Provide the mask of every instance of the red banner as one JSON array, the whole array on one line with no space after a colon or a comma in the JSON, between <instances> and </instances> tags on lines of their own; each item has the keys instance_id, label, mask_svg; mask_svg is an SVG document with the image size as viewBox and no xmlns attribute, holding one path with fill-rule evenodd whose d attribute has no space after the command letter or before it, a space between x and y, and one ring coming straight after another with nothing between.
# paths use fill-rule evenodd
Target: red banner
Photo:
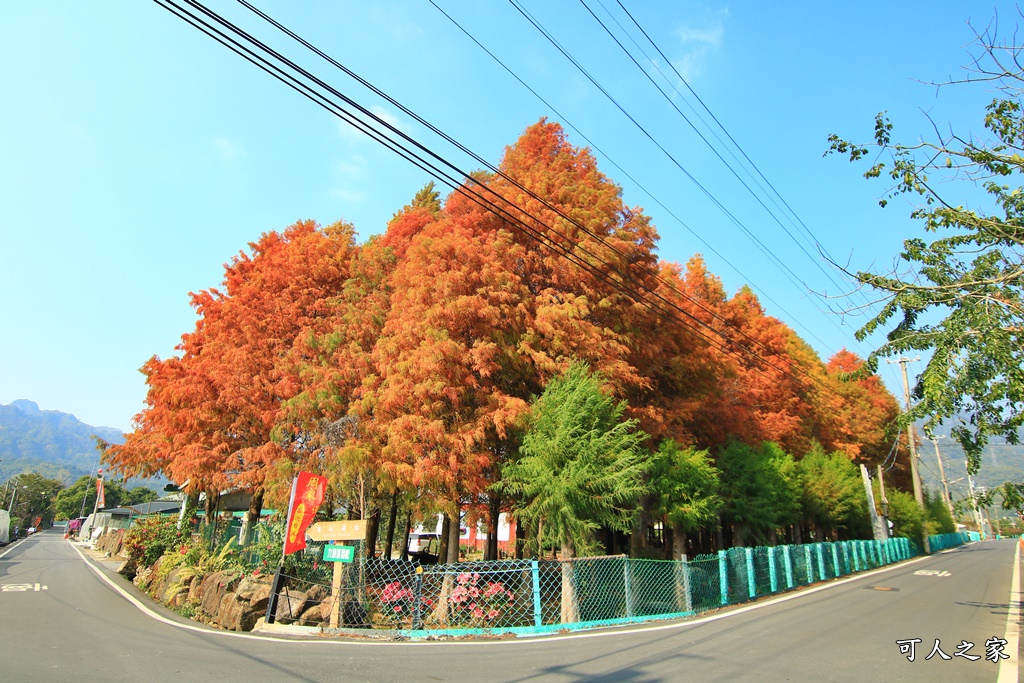
<instances>
[{"instance_id":1,"label":"red banner","mask_svg":"<svg viewBox=\"0 0 1024 683\"><path fill-rule=\"evenodd\" d=\"M105 493L103 481L101 476L96 479L97 497L97 503L96 505L98 509L105 508Z\"/></svg>"},{"instance_id":2,"label":"red banner","mask_svg":"<svg viewBox=\"0 0 1024 683\"><path fill-rule=\"evenodd\" d=\"M287 519L286 528L287 532L284 545L284 555L306 548L305 533L324 497L326 484L326 477L304 472L300 472L295 481Z\"/></svg>"}]
</instances>

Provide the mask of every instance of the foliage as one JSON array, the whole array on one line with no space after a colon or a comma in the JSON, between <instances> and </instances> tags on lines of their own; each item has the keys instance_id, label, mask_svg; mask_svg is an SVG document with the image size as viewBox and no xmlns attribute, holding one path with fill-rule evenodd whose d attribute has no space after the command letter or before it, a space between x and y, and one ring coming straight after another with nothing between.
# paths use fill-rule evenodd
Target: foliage
<instances>
[{"instance_id":1,"label":"foliage","mask_svg":"<svg viewBox=\"0 0 1024 683\"><path fill-rule=\"evenodd\" d=\"M659 499L659 512L664 514L673 528L686 533L692 532L716 524L723 501L719 491L720 485L719 472L714 466L706 451L681 447L673 440L666 440L659 446L650 479L652 489Z\"/></svg>"},{"instance_id":2,"label":"foliage","mask_svg":"<svg viewBox=\"0 0 1024 683\"><path fill-rule=\"evenodd\" d=\"M179 549L188 542L189 536L187 532L178 529L176 517L171 516L151 516L138 521L126 531L123 541L123 551L129 563L139 567L150 567L163 555L172 549Z\"/></svg>"},{"instance_id":3,"label":"foliage","mask_svg":"<svg viewBox=\"0 0 1024 683\"><path fill-rule=\"evenodd\" d=\"M956 524L945 501L940 493L925 490L924 495L927 527L929 535L952 533L956 531Z\"/></svg>"},{"instance_id":4,"label":"foliage","mask_svg":"<svg viewBox=\"0 0 1024 683\"><path fill-rule=\"evenodd\" d=\"M739 442L733 442L718 455L716 462L721 474L721 489L723 498L722 519L724 524L732 525L734 533L733 545L770 544L775 531L798 521L800 514L800 484L794 459L776 444L766 441L756 449Z\"/></svg>"},{"instance_id":5,"label":"foliage","mask_svg":"<svg viewBox=\"0 0 1024 683\"><path fill-rule=\"evenodd\" d=\"M867 156L882 157L865 172L867 178L887 177L892 184L880 203L884 207L890 198L902 197L918 203L910 217L923 223L926 233L943 233L930 242L920 238L907 239L899 256L904 268L890 273L856 272L857 281L881 294L881 308L857 334L860 340L877 331L887 329L887 341L868 357L865 368L873 372L883 357L929 350L933 353L913 390L915 405L902 419L904 423L924 418L927 430L950 419L957 420L952 432L967 454L970 473L978 472L982 450L991 435L1001 435L1014 444L1024 420L1024 224L1024 187L1020 184L1024 165L1024 114L1021 97L1024 75L1019 46L999 44L994 33L975 34L983 55L973 60L973 75L943 85L965 87L978 83L995 88L996 96L986 108L983 136L939 135L935 140L904 144L892 141L893 125L883 112L876 117L873 144L861 146L832 134L830 150L857 162ZM959 188L961 197L954 197L950 188Z\"/></svg>"},{"instance_id":6,"label":"foliage","mask_svg":"<svg viewBox=\"0 0 1024 683\"><path fill-rule=\"evenodd\" d=\"M803 457L798 464L802 484L804 513L826 537L833 530L856 528L863 529L868 516L867 499L861 477L857 467L846 454L839 452L827 454L822 449L815 449Z\"/></svg>"},{"instance_id":7,"label":"foliage","mask_svg":"<svg viewBox=\"0 0 1024 683\"><path fill-rule=\"evenodd\" d=\"M893 524L892 532L895 537L906 537L916 542L920 542L925 521L925 513L912 494L899 490L887 488L886 495L888 502L888 519ZM880 499L876 495L876 500Z\"/></svg>"},{"instance_id":8,"label":"foliage","mask_svg":"<svg viewBox=\"0 0 1024 683\"><path fill-rule=\"evenodd\" d=\"M616 402L601 389L601 375L591 373L584 363L576 361L563 373L553 378L540 397L533 402L529 426L523 438L520 458L505 465L498 489L515 500L514 513L517 520L535 528L542 524L542 534L561 545L563 552L585 554L597 548L592 534L602 526L624 530L628 529L635 514L638 498L647 490L643 479L650 466L650 457L639 447L646 435L636 430L634 420L622 420L625 404Z\"/></svg>"},{"instance_id":9,"label":"foliage","mask_svg":"<svg viewBox=\"0 0 1024 683\"><path fill-rule=\"evenodd\" d=\"M56 496L55 513L56 519L75 519L83 512L87 515L92 512L96 497L95 477L87 475L78 479L70 486L62 490ZM155 491L141 486L129 490L117 481L104 479L105 502L107 508L145 503L156 500L159 496Z\"/></svg>"},{"instance_id":10,"label":"foliage","mask_svg":"<svg viewBox=\"0 0 1024 683\"><path fill-rule=\"evenodd\" d=\"M49 478L37 473L23 473L11 479L5 488L0 491L0 495L6 496L9 490L10 497L5 500L0 500L0 506L6 509L13 498L14 504L10 510L11 524L23 528L31 527L37 518L41 518L41 526L49 526L54 519L54 502L64 485L58 480Z\"/></svg>"}]
</instances>

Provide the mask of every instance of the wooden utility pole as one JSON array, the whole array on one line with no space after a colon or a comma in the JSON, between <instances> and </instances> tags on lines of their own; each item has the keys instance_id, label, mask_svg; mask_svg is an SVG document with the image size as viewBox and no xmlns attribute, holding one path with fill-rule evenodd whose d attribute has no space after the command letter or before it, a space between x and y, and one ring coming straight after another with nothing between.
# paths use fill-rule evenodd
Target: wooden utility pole
<instances>
[{"instance_id":1,"label":"wooden utility pole","mask_svg":"<svg viewBox=\"0 0 1024 683\"><path fill-rule=\"evenodd\" d=\"M908 421L907 428L908 443L911 459L911 472L915 498L922 511L926 513L923 491L917 467L916 437L913 423ZM889 363L898 362L901 367L906 410L908 414L911 408L909 383L906 366L908 362L920 360L920 356L913 359L901 357L894 361L888 361ZM922 541L925 554L931 554L926 524L922 531Z\"/></svg>"}]
</instances>

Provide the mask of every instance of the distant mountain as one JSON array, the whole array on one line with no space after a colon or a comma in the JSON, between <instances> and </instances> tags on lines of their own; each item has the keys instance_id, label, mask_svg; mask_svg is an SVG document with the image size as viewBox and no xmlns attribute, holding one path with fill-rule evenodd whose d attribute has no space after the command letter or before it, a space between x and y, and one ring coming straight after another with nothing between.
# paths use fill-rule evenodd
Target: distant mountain
<instances>
[{"instance_id":1,"label":"distant mountain","mask_svg":"<svg viewBox=\"0 0 1024 683\"><path fill-rule=\"evenodd\" d=\"M48 477L70 482L82 476L95 472L99 462L99 456L94 435L110 443L123 443L124 435L119 429L85 424L71 414L50 410L41 410L34 401L19 399L8 405L0 404L0 482L23 472L36 472ZM152 480L132 480L128 486L142 485L159 490L163 483Z\"/></svg>"}]
</instances>

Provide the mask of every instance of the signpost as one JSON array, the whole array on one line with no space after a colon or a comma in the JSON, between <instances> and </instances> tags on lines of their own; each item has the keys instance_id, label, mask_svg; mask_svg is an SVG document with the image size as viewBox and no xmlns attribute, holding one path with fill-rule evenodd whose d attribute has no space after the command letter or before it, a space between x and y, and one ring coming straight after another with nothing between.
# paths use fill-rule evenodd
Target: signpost
<instances>
[{"instance_id":1,"label":"signpost","mask_svg":"<svg viewBox=\"0 0 1024 683\"><path fill-rule=\"evenodd\" d=\"M355 546L332 545L324 546L323 560L334 563L331 594L333 602L329 624L331 628L337 628L340 620L341 596L341 589L343 570L343 565L354 561ZM341 520L343 521L319 522L308 527L306 533L313 541L328 541L332 542L350 540L360 540L365 538L367 520Z\"/></svg>"},{"instance_id":2,"label":"signpost","mask_svg":"<svg viewBox=\"0 0 1024 683\"><path fill-rule=\"evenodd\" d=\"M366 520L344 520L342 521L322 522L314 523L308 527L306 533L313 541L326 541L359 540L365 538L366 530Z\"/></svg>"}]
</instances>

